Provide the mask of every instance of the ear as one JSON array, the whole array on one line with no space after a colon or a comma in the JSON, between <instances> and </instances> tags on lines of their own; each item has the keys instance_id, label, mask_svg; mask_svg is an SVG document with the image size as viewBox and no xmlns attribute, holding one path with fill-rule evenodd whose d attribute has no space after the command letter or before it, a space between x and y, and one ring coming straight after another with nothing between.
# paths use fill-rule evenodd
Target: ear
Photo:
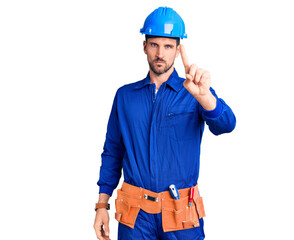
<instances>
[{"instance_id":1,"label":"ear","mask_svg":"<svg viewBox=\"0 0 294 240\"><path fill-rule=\"evenodd\" d=\"M143 49L145 54L147 54L147 49L146 51L147 45L146 41L143 41Z\"/></svg>"},{"instance_id":2,"label":"ear","mask_svg":"<svg viewBox=\"0 0 294 240\"><path fill-rule=\"evenodd\" d=\"M180 52L180 45L178 45L176 51L176 57L178 57Z\"/></svg>"}]
</instances>

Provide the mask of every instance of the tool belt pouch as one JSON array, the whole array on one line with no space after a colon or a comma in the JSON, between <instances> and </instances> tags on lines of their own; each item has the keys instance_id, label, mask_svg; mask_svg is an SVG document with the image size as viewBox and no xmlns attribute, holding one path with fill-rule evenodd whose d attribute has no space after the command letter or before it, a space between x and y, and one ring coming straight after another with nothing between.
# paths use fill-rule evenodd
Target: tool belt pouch
<instances>
[{"instance_id":1,"label":"tool belt pouch","mask_svg":"<svg viewBox=\"0 0 294 240\"><path fill-rule=\"evenodd\" d=\"M180 230L192 228L200 226L199 219L205 216L204 208L202 198L195 198L190 207L188 205L188 196L176 200L174 199L162 199L162 224L164 232Z\"/></svg>"},{"instance_id":2,"label":"tool belt pouch","mask_svg":"<svg viewBox=\"0 0 294 240\"><path fill-rule=\"evenodd\" d=\"M139 201L131 195L125 192L122 192L120 188L117 191L117 199L115 199L115 209L116 207L115 219L119 222L128 226L132 228L134 228L135 222L140 209Z\"/></svg>"},{"instance_id":3,"label":"tool belt pouch","mask_svg":"<svg viewBox=\"0 0 294 240\"><path fill-rule=\"evenodd\" d=\"M200 226L199 219L205 216L205 214L202 197L199 196L198 191L194 196L193 201L191 206L189 208L188 197L189 197L187 193L182 192L183 193L180 199L176 200L170 197L170 192L163 193L161 200L161 207L159 202L153 202L149 200L143 199L141 195L134 189L134 191L130 190L126 191L122 191L122 189L117 189L117 199L115 199L115 206L116 208L115 219L119 222L132 228L134 228L137 217L140 210L141 209L151 214L162 213L162 223L163 231L166 232L187 229L196 227ZM150 192L151 196L156 196L156 194L151 194ZM181 190L180 191L181 196Z\"/></svg>"},{"instance_id":4,"label":"tool belt pouch","mask_svg":"<svg viewBox=\"0 0 294 240\"><path fill-rule=\"evenodd\" d=\"M199 196L197 197L197 196L193 198L195 199L193 199L196 206L197 214L198 212L199 219L203 217L205 217L205 211L203 203L203 198Z\"/></svg>"}]
</instances>

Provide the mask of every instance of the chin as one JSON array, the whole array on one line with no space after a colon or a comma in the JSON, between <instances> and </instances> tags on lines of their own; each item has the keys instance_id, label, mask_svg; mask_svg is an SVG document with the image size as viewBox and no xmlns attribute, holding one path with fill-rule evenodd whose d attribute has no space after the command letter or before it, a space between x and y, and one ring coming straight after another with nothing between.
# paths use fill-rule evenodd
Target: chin
<instances>
[{"instance_id":1,"label":"chin","mask_svg":"<svg viewBox=\"0 0 294 240\"><path fill-rule=\"evenodd\" d=\"M159 65L161 66L157 66L154 68L158 71L164 71L166 67L167 66Z\"/></svg>"}]
</instances>

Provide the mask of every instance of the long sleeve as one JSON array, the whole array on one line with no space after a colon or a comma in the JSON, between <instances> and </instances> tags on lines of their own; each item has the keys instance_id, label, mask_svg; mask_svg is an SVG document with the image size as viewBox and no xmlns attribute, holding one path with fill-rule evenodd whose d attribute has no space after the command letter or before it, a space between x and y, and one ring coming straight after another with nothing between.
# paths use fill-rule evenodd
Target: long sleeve
<instances>
[{"instance_id":1,"label":"long sleeve","mask_svg":"<svg viewBox=\"0 0 294 240\"><path fill-rule=\"evenodd\" d=\"M210 131L215 135L219 135L224 133L228 133L234 130L236 123L236 119L234 114L230 107L226 104L224 100L218 97L215 92L211 87L210 90L217 100L217 104L215 109L214 110L208 111L202 108L202 106L199 108L201 116L208 126Z\"/></svg>"},{"instance_id":2,"label":"long sleeve","mask_svg":"<svg viewBox=\"0 0 294 240\"><path fill-rule=\"evenodd\" d=\"M125 149L122 136L120 127L119 122L117 107L117 98L118 90L115 95L110 115L108 122L107 129L106 138L101 156L102 160L102 164L100 168L100 175L99 180L97 183L99 187L99 193L105 193L111 196L114 190L117 186L119 182L121 176L122 164L122 160L125 153Z\"/></svg>"}]
</instances>

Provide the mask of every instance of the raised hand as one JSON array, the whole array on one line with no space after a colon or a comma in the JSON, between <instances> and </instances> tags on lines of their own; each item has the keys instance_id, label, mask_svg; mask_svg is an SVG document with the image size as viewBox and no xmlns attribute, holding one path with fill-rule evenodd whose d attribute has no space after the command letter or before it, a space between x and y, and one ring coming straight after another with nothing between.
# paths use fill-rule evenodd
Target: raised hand
<instances>
[{"instance_id":1,"label":"raised hand","mask_svg":"<svg viewBox=\"0 0 294 240\"><path fill-rule=\"evenodd\" d=\"M187 55L184 47L181 43L180 48L180 52L184 67L185 67L186 79L183 84L183 85L187 90L191 94L195 97L205 110L213 110L216 106L216 99L212 94L210 90L210 86L211 80L210 74L208 71L201 68L198 68L196 64L192 64L192 65L189 64Z\"/></svg>"}]
</instances>

